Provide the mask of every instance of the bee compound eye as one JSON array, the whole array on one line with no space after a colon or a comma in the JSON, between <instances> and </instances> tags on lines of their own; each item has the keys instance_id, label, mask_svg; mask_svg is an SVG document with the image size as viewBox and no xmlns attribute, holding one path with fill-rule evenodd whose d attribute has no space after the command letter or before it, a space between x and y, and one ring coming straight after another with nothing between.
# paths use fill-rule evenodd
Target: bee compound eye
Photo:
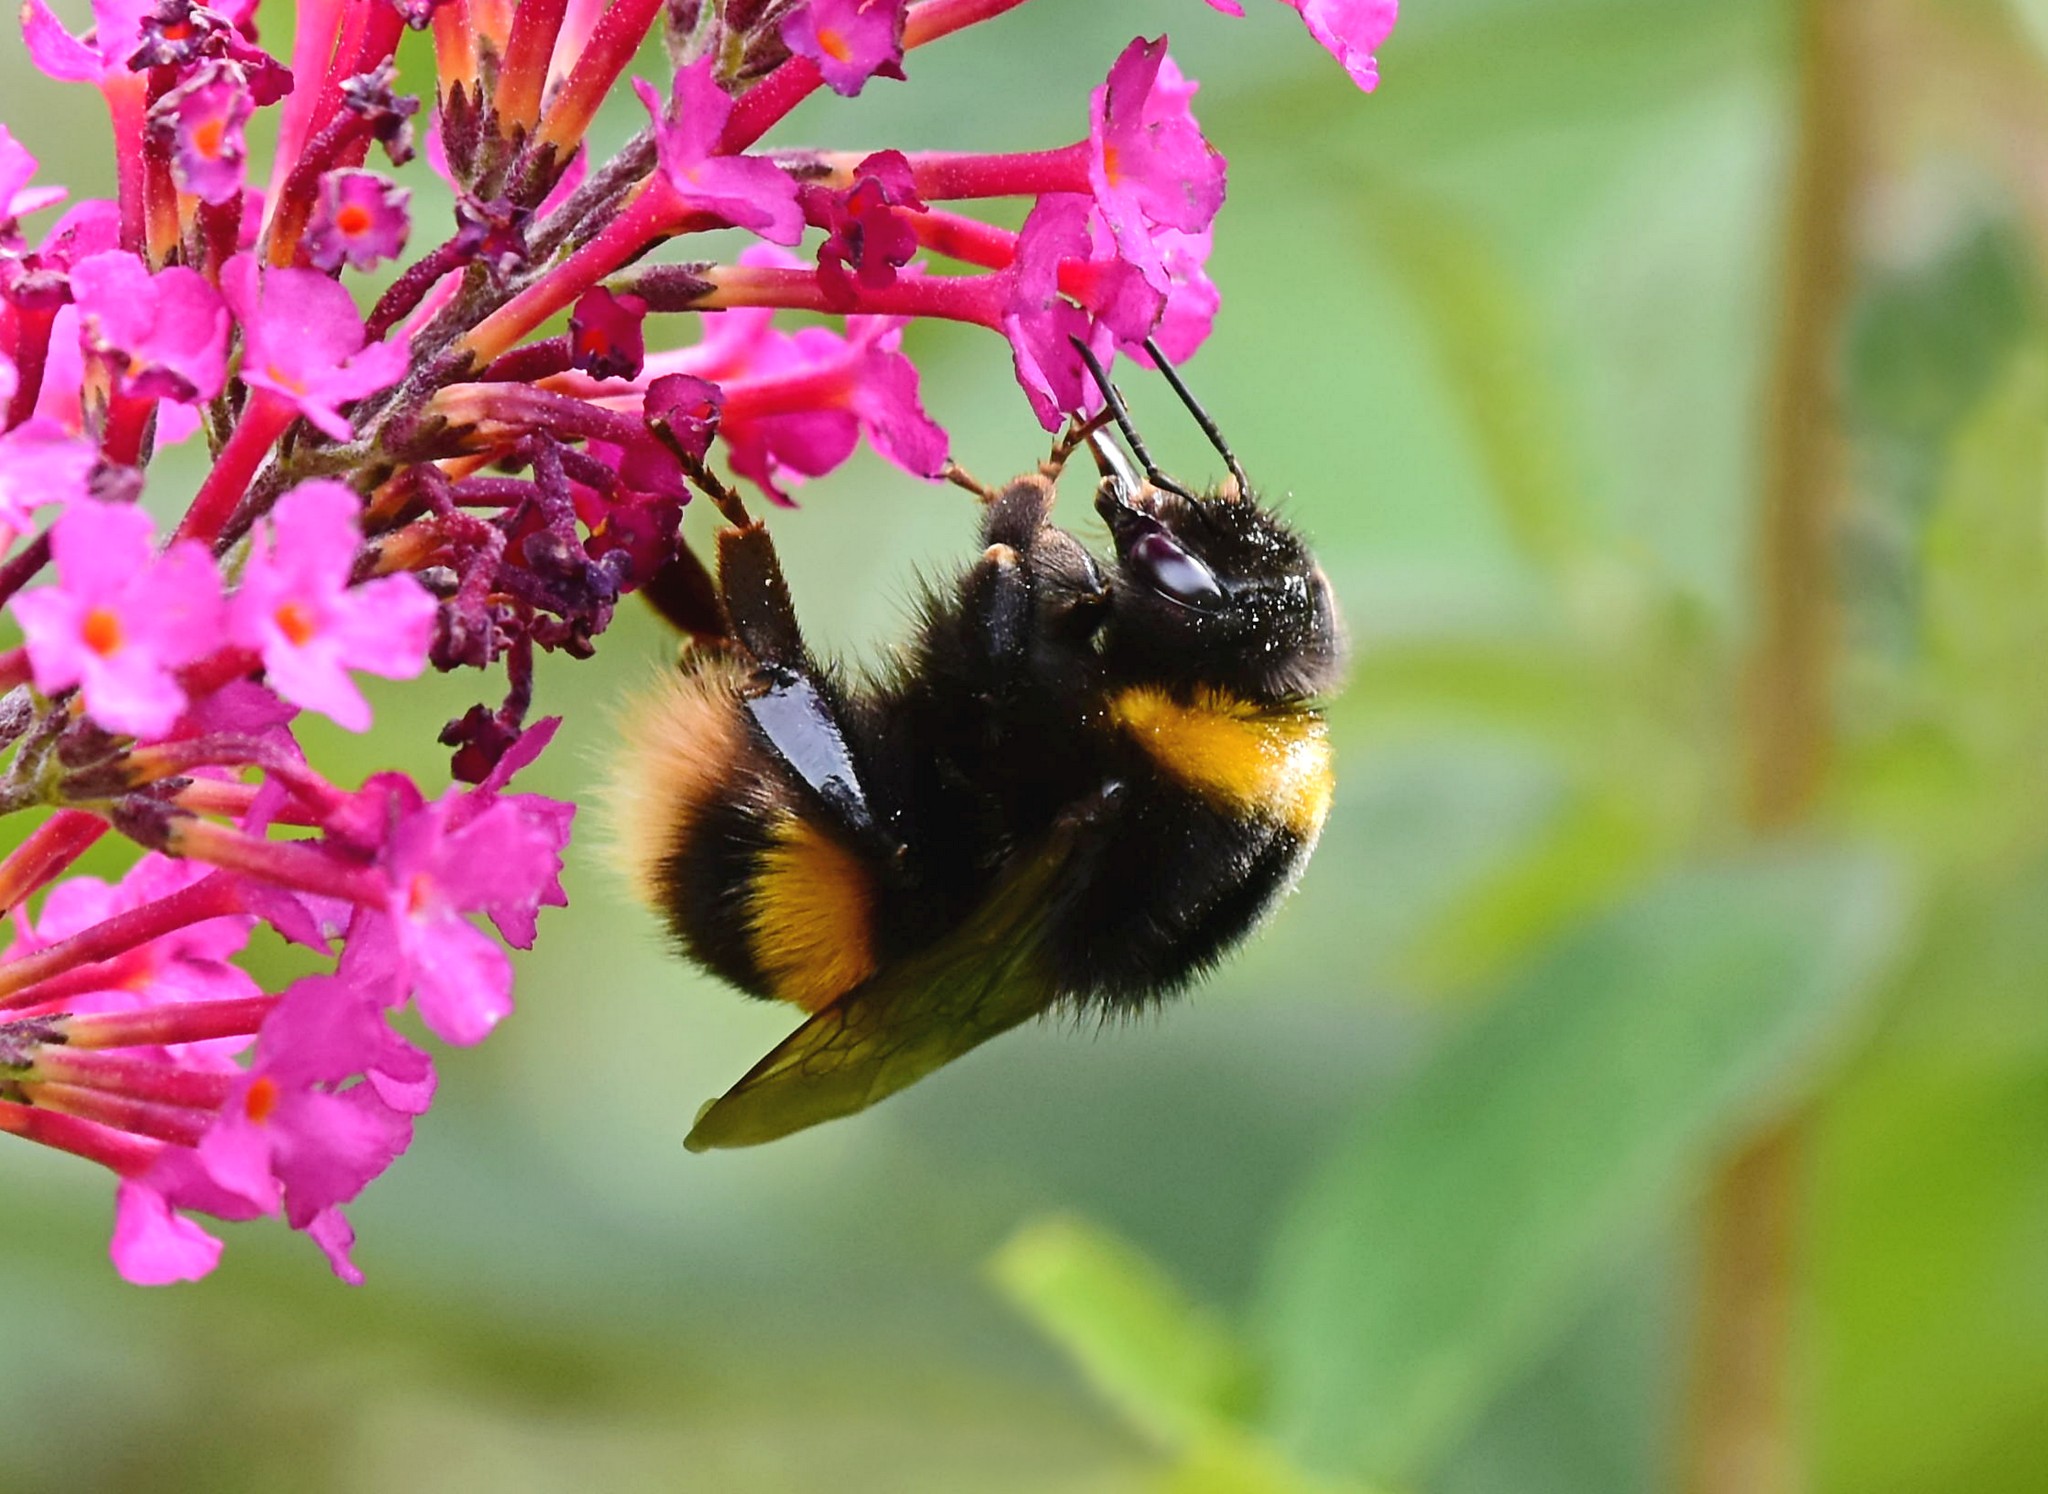
<instances>
[{"instance_id":1,"label":"bee compound eye","mask_svg":"<svg viewBox=\"0 0 2048 1494\"><path fill-rule=\"evenodd\" d=\"M1223 600L1223 592L1213 573L1204 563L1163 532L1153 532L1142 537L1131 546L1128 557L1130 565L1155 590L1172 600L1190 607L1211 606Z\"/></svg>"}]
</instances>

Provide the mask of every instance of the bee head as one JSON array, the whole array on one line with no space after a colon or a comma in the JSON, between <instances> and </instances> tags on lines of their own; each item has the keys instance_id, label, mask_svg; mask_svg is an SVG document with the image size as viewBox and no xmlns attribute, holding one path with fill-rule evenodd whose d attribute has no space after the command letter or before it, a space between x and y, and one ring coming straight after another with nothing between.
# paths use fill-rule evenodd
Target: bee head
<instances>
[{"instance_id":1,"label":"bee head","mask_svg":"<svg viewBox=\"0 0 2048 1494\"><path fill-rule=\"evenodd\" d=\"M1110 528L1117 559L1110 578L1112 600L1102 648L1111 668L1128 679L1183 681L1217 686L1243 698L1265 702L1303 699L1334 688L1343 663L1344 637L1327 578L1303 540L1252 495L1231 483L1203 495L1161 486L1112 469L1097 487L1096 508Z\"/></svg>"}]
</instances>

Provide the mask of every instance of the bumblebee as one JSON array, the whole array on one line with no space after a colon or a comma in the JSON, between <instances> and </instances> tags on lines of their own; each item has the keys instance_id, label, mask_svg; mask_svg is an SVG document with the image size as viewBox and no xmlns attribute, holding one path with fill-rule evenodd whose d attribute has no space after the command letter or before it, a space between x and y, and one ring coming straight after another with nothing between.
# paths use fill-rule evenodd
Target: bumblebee
<instances>
[{"instance_id":1,"label":"bumblebee","mask_svg":"<svg viewBox=\"0 0 2048 1494\"><path fill-rule=\"evenodd\" d=\"M1344 638L1327 579L1302 539L1257 498L1219 433L1162 357L1156 360L1230 467L1231 479L1203 493L1180 486L1153 464L1116 390L1091 356L1089 364L1138 465L1094 422L1073 428L1039 469L982 496L979 556L948 584L928 590L915 638L891 669L852 680L808 651L769 536L699 464L693 470L732 522L718 534L717 641L686 652L682 669L625 717L614 813L630 874L688 957L751 995L796 1004L809 1019L696 1118L691 1150L758 1144L863 1109L1027 1019L1058 1009L1125 1015L1186 987L1247 935L1297 880L1323 825L1333 788L1325 725L1315 705L1341 671ZM1085 442L1102 473L1094 500L1115 552L1106 563L1050 518L1063 464Z\"/></svg>"}]
</instances>

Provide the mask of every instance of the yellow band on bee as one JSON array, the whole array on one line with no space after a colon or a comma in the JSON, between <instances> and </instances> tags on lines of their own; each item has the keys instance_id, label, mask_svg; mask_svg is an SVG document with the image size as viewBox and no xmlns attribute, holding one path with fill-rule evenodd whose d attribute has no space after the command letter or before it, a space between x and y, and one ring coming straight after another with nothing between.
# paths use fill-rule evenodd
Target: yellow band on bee
<instances>
[{"instance_id":1,"label":"yellow band on bee","mask_svg":"<svg viewBox=\"0 0 2048 1494\"><path fill-rule=\"evenodd\" d=\"M1130 736L1175 780L1220 807L1273 819L1304 840L1314 838L1327 815L1332 795L1332 756L1323 719L1308 710L1273 710L1216 690L1201 690L1189 701L1178 701L1161 689L1141 686L1125 690L1110 702L1110 719Z\"/></svg>"},{"instance_id":2,"label":"yellow band on bee","mask_svg":"<svg viewBox=\"0 0 2048 1494\"><path fill-rule=\"evenodd\" d=\"M775 997L815 1012L869 977L876 970L871 923L873 888L869 873L856 856L819 827L791 812L776 820L773 844L762 856L749 892L751 950Z\"/></svg>"}]
</instances>

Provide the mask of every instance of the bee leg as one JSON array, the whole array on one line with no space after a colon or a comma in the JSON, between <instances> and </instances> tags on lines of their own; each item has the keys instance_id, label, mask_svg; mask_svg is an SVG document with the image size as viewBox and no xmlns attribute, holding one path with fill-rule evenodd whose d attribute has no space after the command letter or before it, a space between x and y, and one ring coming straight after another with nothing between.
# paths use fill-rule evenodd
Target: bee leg
<instances>
[{"instance_id":1,"label":"bee leg","mask_svg":"<svg viewBox=\"0 0 2048 1494\"><path fill-rule=\"evenodd\" d=\"M999 496L997 491L975 477L955 461L948 460L941 474L944 480L973 494L985 504L992 503Z\"/></svg>"},{"instance_id":2,"label":"bee leg","mask_svg":"<svg viewBox=\"0 0 2048 1494\"><path fill-rule=\"evenodd\" d=\"M963 589L968 614L975 626L977 644L986 661L1000 678L1012 672L1022 660L1030 625L1032 604L1029 580L1016 548L999 541L989 545L969 575Z\"/></svg>"},{"instance_id":3,"label":"bee leg","mask_svg":"<svg viewBox=\"0 0 2048 1494\"><path fill-rule=\"evenodd\" d=\"M1091 417L1072 416L1065 429L1055 442L1047 458L1039 464L1038 473L1050 481L1056 481L1068 460L1098 430L1111 418L1111 411L1106 407Z\"/></svg>"}]
</instances>

